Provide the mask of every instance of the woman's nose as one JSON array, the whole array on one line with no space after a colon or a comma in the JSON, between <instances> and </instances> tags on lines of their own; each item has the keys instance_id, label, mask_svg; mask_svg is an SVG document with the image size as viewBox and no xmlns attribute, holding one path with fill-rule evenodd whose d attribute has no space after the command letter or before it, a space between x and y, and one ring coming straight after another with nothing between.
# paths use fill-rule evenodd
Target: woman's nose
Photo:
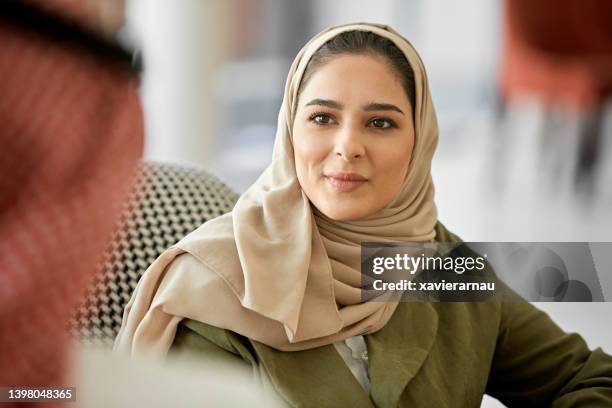
<instances>
[{"instance_id":1,"label":"woman's nose","mask_svg":"<svg viewBox=\"0 0 612 408\"><path fill-rule=\"evenodd\" d=\"M365 148L358 131L347 129L341 129L336 136L334 149L335 155L346 161L349 161L363 157L365 153Z\"/></svg>"}]
</instances>

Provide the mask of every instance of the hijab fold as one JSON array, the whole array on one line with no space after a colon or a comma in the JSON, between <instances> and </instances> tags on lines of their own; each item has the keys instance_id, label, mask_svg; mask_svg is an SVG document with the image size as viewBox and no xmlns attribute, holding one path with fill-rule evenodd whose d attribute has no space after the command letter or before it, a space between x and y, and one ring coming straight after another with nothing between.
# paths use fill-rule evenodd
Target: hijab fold
<instances>
[{"instance_id":1,"label":"hijab fold","mask_svg":"<svg viewBox=\"0 0 612 408\"><path fill-rule=\"evenodd\" d=\"M146 270L124 312L122 325L114 349L131 354L153 352L165 354L172 344L178 323L186 317L235 332L283 351L303 350L329 344L352 336L375 332L385 325L397 306L397 300L387 293L365 302L361 299L360 244L365 241L386 242L428 242L434 238L437 218L430 167L438 136L437 122L422 61L409 42L389 27L375 24L359 23L333 27L323 31L310 40L298 54L290 68L278 121L272 161L255 183L241 196L231 212L204 224L167 250ZM298 88L308 62L315 51L338 34L353 30L369 31L390 40L404 53L414 72L416 92L414 149L406 178L397 195L385 208L365 218L354 221L334 221L312 206L301 188L296 175L291 131L296 109Z\"/></svg>"}]
</instances>

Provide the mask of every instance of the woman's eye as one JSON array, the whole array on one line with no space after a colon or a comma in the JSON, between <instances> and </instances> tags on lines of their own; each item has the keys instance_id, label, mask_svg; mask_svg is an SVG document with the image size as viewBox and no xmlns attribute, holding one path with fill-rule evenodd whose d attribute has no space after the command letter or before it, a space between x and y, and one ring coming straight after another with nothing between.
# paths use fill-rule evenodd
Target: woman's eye
<instances>
[{"instance_id":1,"label":"woman's eye","mask_svg":"<svg viewBox=\"0 0 612 408\"><path fill-rule=\"evenodd\" d=\"M381 129L385 129L395 127L394 123L389 120L380 118L375 118L370 121L370 125L373 127Z\"/></svg>"},{"instance_id":2,"label":"woman's eye","mask_svg":"<svg viewBox=\"0 0 612 408\"><path fill-rule=\"evenodd\" d=\"M333 123L333 119L330 115L322 113L318 113L313 115L309 119L319 125L325 125Z\"/></svg>"}]
</instances>

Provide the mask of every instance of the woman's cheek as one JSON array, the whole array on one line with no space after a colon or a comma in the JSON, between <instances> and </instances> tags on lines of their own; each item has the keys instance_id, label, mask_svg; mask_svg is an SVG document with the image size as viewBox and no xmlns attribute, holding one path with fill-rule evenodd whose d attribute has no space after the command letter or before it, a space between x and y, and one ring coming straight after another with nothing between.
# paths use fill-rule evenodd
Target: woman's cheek
<instances>
[{"instance_id":1,"label":"woman's cheek","mask_svg":"<svg viewBox=\"0 0 612 408\"><path fill-rule=\"evenodd\" d=\"M385 181L385 188L399 189L404 180L410 159L410 152L406 146L400 146L381 153L377 159L375 172L383 177Z\"/></svg>"},{"instance_id":2,"label":"woman's cheek","mask_svg":"<svg viewBox=\"0 0 612 408\"><path fill-rule=\"evenodd\" d=\"M408 155L405 146L389 146L387 149L379 149L376 155L375 163L378 169L388 175L398 172L405 164L408 158Z\"/></svg>"},{"instance_id":3,"label":"woman's cheek","mask_svg":"<svg viewBox=\"0 0 612 408\"><path fill-rule=\"evenodd\" d=\"M298 178L303 187L307 187L310 183L314 182L318 166L317 156L316 155L312 148L304 148L304 146L295 145L296 170L298 174Z\"/></svg>"},{"instance_id":4,"label":"woman's cheek","mask_svg":"<svg viewBox=\"0 0 612 408\"><path fill-rule=\"evenodd\" d=\"M326 151L324 143L311 143L304 146L300 146L300 155L302 159L305 164L310 170L320 168L324 163L327 157Z\"/></svg>"}]
</instances>

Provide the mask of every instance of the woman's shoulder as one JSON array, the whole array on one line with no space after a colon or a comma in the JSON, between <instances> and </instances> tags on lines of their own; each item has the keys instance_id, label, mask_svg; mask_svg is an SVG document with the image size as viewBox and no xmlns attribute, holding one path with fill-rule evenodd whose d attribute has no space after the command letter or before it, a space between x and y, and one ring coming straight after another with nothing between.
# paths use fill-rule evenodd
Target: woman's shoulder
<instances>
[{"instance_id":1,"label":"woman's shoulder","mask_svg":"<svg viewBox=\"0 0 612 408\"><path fill-rule=\"evenodd\" d=\"M187 297L197 297L206 299L220 309L236 308L240 309L240 302L232 288L227 285L227 281L220 276L198 258L189 252L184 252L173 259L168 267L166 278L169 282L181 280L181 285L175 284L174 289L179 285L182 290L178 292ZM196 312L193 318L185 317L179 322L172 348L184 348L203 349L211 346L233 354L244 354L244 346L248 343L248 339L231 330L203 322L204 318ZM186 310L182 310L181 316L191 316ZM208 310L207 317L211 318L210 310ZM166 283L162 282L160 289Z\"/></svg>"},{"instance_id":2,"label":"woman's shoulder","mask_svg":"<svg viewBox=\"0 0 612 408\"><path fill-rule=\"evenodd\" d=\"M177 337L174 342L177 343L181 336L185 339L194 337L195 336L202 338L222 349L235 354L237 353L236 349L233 344L234 332L199 321L187 318L181 321L177 330Z\"/></svg>"},{"instance_id":3,"label":"woman's shoulder","mask_svg":"<svg viewBox=\"0 0 612 408\"><path fill-rule=\"evenodd\" d=\"M171 353L189 352L191 354L199 354L207 358L231 358L245 360L254 364L255 355L247 338L230 330L211 325L194 319L185 318L178 324L177 331L171 349Z\"/></svg>"},{"instance_id":4,"label":"woman's shoulder","mask_svg":"<svg viewBox=\"0 0 612 408\"><path fill-rule=\"evenodd\" d=\"M435 240L439 242L459 243L464 241L456 235L450 231L438 220L435 226L436 237Z\"/></svg>"}]
</instances>

